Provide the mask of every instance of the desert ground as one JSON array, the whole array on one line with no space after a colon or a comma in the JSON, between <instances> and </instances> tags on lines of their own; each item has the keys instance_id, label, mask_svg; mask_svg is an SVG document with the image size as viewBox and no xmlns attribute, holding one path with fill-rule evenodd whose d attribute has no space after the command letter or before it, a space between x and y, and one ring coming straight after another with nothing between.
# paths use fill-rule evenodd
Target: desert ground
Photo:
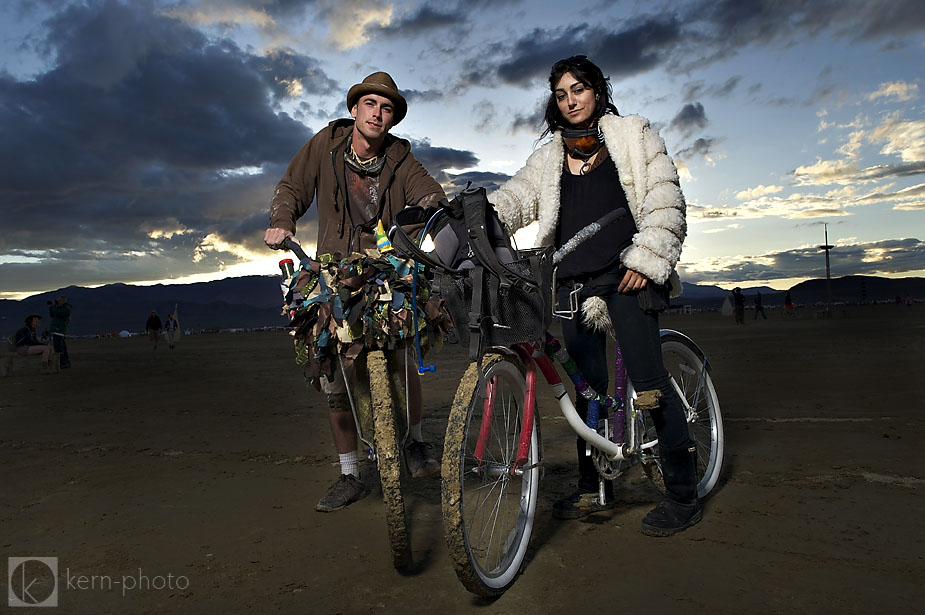
<instances>
[{"instance_id":1,"label":"desert ground","mask_svg":"<svg viewBox=\"0 0 925 615\"><path fill-rule=\"evenodd\" d=\"M473 597L456 579L442 534L439 479L412 480L406 489L415 564L410 574L398 574L390 565L384 513L374 465L362 466L371 496L337 513L319 514L312 507L338 475L323 396L306 387L286 334L280 331L186 336L173 351L163 344L154 352L145 338L70 341L73 369L43 376L37 361L0 381L0 553L6 571L9 557L58 557L58 611L70 613L535 613L628 611L710 613L919 613L925 600L925 536L922 514L925 490L925 371L925 305L848 307L823 320L808 308L792 320L771 309L768 318L739 326L717 313L664 316L661 325L686 332L701 345L711 362L725 422L726 462L721 486L705 504L704 522L677 536L660 540L640 534L640 519L659 497L640 471L631 471L618 485L617 508L573 522L551 519L551 503L572 489L574 439L548 395L540 399L546 459L534 536L522 576L504 596L490 602ZM439 371L425 377L425 434L441 452L443 432L458 377L467 364L464 349L448 345L436 358ZM10 577L2 574L4 594Z\"/></svg>"}]
</instances>

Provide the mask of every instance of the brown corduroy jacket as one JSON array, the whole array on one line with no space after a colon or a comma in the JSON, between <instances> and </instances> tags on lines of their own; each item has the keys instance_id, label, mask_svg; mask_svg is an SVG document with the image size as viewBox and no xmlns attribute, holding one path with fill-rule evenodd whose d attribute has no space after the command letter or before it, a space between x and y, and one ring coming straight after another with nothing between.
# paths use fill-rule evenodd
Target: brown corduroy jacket
<instances>
[{"instance_id":1,"label":"brown corduroy jacket","mask_svg":"<svg viewBox=\"0 0 925 615\"><path fill-rule=\"evenodd\" d=\"M353 128L353 120L340 119L332 122L309 140L292 159L284 176L278 183L271 201L270 216L270 227L281 228L295 233L297 220L305 214L314 199L318 209L318 254L331 253L344 255L376 246L376 218L367 221L364 214L349 209L346 193L344 151ZM426 205L446 197L440 185L412 155L410 142L388 134L384 146L386 159L379 180L379 216L387 229L394 214L409 205Z\"/></svg>"}]
</instances>

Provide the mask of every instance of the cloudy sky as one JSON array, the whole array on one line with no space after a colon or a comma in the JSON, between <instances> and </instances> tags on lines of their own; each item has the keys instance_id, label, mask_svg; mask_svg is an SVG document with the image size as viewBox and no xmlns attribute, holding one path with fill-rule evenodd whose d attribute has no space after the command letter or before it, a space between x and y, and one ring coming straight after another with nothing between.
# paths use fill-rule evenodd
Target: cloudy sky
<instances>
[{"instance_id":1,"label":"cloudy sky","mask_svg":"<svg viewBox=\"0 0 925 615\"><path fill-rule=\"evenodd\" d=\"M409 115L394 132L412 141L415 154L450 193L469 180L490 188L517 171L538 142L540 107L550 64L567 55L586 53L609 74L620 113L641 113L659 128L681 172L690 228L680 267L685 281L725 285L761 283L783 288L808 277L824 276L823 224L828 223L833 275L925 276L925 3L913 0L786 0L547 2L484 0L417 2L329 0L84 0L6 0L0 40L0 298L16 298L73 284L185 282L256 273L275 274L278 257L261 244L272 189L297 148L332 119L346 116L345 91L374 70L389 71L409 101ZM302 243L313 243L316 230L312 212L299 224Z\"/></svg>"}]
</instances>

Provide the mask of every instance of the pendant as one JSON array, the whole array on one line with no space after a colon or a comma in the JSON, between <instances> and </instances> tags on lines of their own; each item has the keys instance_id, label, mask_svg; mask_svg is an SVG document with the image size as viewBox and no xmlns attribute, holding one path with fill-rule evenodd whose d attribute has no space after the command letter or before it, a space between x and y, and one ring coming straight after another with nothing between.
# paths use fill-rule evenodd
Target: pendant
<instances>
[{"instance_id":1,"label":"pendant","mask_svg":"<svg viewBox=\"0 0 925 615\"><path fill-rule=\"evenodd\" d=\"M579 173L580 175L584 175L588 172L589 172L591 168L591 164L590 161L585 161L580 168Z\"/></svg>"}]
</instances>

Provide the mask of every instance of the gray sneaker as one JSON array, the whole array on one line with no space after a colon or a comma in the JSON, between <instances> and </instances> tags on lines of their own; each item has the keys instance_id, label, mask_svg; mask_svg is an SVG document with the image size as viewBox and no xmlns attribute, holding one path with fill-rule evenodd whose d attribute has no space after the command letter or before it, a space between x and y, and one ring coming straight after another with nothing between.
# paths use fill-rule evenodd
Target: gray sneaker
<instances>
[{"instance_id":1,"label":"gray sneaker","mask_svg":"<svg viewBox=\"0 0 925 615\"><path fill-rule=\"evenodd\" d=\"M439 474L441 470L439 462L432 456L429 449L433 447L432 444L411 440L405 445L404 454L407 466L412 478L433 476Z\"/></svg>"},{"instance_id":2,"label":"gray sneaker","mask_svg":"<svg viewBox=\"0 0 925 615\"><path fill-rule=\"evenodd\" d=\"M315 510L321 512L330 512L342 509L350 504L363 498L367 495L364 485L360 479L353 475L344 475L342 474L315 507Z\"/></svg>"}]
</instances>

